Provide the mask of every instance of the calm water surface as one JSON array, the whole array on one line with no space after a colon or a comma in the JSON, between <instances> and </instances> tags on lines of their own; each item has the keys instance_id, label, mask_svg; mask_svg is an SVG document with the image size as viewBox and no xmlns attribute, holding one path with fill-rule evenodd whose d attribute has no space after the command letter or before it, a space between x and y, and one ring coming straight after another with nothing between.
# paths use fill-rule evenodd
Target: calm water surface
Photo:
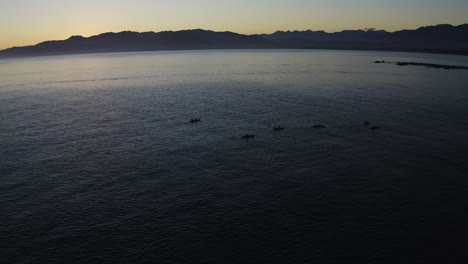
<instances>
[{"instance_id":1,"label":"calm water surface","mask_svg":"<svg viewBox=\"0 0 468 264\"><path fill-rule=\"evenodd\" d=\"M468 71L432 69L421 67L399 67L392 64L374 64L373 60L425 62L468 66L468 57L403 53L339 51L272 51L211 51L120 53L13 59L0 61L0 263L412 263L427 263L432 260L460 263L467 258L468 230ZM383 129L373 132L362 125L367 119ZM324 123L328 128L320 130L311 128L314 123ZM248 140L239 139L244 134L255 134L256 138ZM272 128L279 125L286 127L285 131L274 133ZM192 118L202 118L199 124L187 123Z\"/></svg>"}]
</instances>

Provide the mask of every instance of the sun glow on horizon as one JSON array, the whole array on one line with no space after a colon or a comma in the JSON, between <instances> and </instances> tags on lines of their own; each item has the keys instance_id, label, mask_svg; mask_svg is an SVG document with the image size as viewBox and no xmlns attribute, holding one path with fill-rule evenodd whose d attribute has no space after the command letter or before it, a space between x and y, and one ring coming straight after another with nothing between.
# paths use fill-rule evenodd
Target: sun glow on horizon
<instances>
[{"instance_id":1,"label":"sun glow on horizon","mask_svg":"<svg viewBox=\"0 0 468 264\"><path fill-rule=\"evenodd\" d=\"M280 30L322 30L333 32L349 29L373 28L394 31L402 29L413 29L423 26L449 23L456 25L467 23L468 1L460 0L437 1L433 0L415 0L410 3L402 0L384 0L378 1L366 0L346 1L348 0L322 1L292 0L288 1L268 0L249 1L245 0L230 1L224 0L201 0L197 1L181 0L168 1L164 0L105 0L99 1L83 0L79 1L69 0L0 0L0 49L16 46L33 45L46 40L62 40L74 35L90 36L108 32L118 32L127 30L140 32L193 29L198 28L217 31L230 31L245 34L271 33Z\"/></svg>"}]
</instances>

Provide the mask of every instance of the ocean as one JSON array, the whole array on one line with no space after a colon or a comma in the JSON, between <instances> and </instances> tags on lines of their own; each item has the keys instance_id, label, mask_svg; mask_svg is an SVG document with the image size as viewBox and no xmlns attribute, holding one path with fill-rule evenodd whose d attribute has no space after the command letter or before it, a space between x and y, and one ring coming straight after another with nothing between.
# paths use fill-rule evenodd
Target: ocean
<instances>
[{"instance_id":1,"label":"ocean","mask_svg":"<svg viewBox=\"0 0 468 264\"><path fill-rule=\"evenodd\" d=\"M9 59L0 60L0 263L333 263L463 263L468 256L468 71L394 65L399 61L408 61L468 66L468 57L460 56L390 52L313 50L213 50L89 54ZM377 59L393 63L374 64ZM314 124L324 124L325 128L315 129ZM285 127L283 131L272 131L277 126ZM201 119L199 123L190 123L190 119ZM255 138L242 139L247 133ZM371 126L381 127L373 132Z\"/></svg>"}]
</instances>

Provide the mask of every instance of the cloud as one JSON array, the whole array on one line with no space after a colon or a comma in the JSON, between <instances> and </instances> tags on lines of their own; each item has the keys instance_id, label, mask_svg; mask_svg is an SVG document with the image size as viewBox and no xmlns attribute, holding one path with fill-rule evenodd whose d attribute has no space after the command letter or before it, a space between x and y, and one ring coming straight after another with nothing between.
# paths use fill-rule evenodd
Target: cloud
<instances>
[{"instance_id":1,"label":"cloud","mask_svg":"<svg viewBox=\"0 0 468 264\"><path fill-rule=\"evenodd\" d=\"M365 31L374 31L377 29L375 28L370 28L366 27L362 29Z\"/></svg>"}]
</instances>

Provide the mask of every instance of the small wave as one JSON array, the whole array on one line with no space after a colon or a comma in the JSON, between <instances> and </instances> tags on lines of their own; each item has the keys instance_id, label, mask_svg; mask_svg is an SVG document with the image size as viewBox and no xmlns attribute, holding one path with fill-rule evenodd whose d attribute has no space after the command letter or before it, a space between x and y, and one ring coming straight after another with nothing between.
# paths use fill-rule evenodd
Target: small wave
<instances>
[{"instance_id":1,"label":"small wave","mask_svg":"<svg viewBox=\"0 0 468 264\"><path fill-rule=\"evenodd\" d=\"M110 78L90 79L70 80L53 81L41 82L28 83L24 83L13 85L6 85L9 86L17 86L36 85L51 84L72 83L90 82L111 81L125 80L136 79L154 77L158 77L156 76L136 76L134 77L120 77ZM7 87L5 86L0 86L0 88L3 87Z\"/></svg>"}]
</instances>

